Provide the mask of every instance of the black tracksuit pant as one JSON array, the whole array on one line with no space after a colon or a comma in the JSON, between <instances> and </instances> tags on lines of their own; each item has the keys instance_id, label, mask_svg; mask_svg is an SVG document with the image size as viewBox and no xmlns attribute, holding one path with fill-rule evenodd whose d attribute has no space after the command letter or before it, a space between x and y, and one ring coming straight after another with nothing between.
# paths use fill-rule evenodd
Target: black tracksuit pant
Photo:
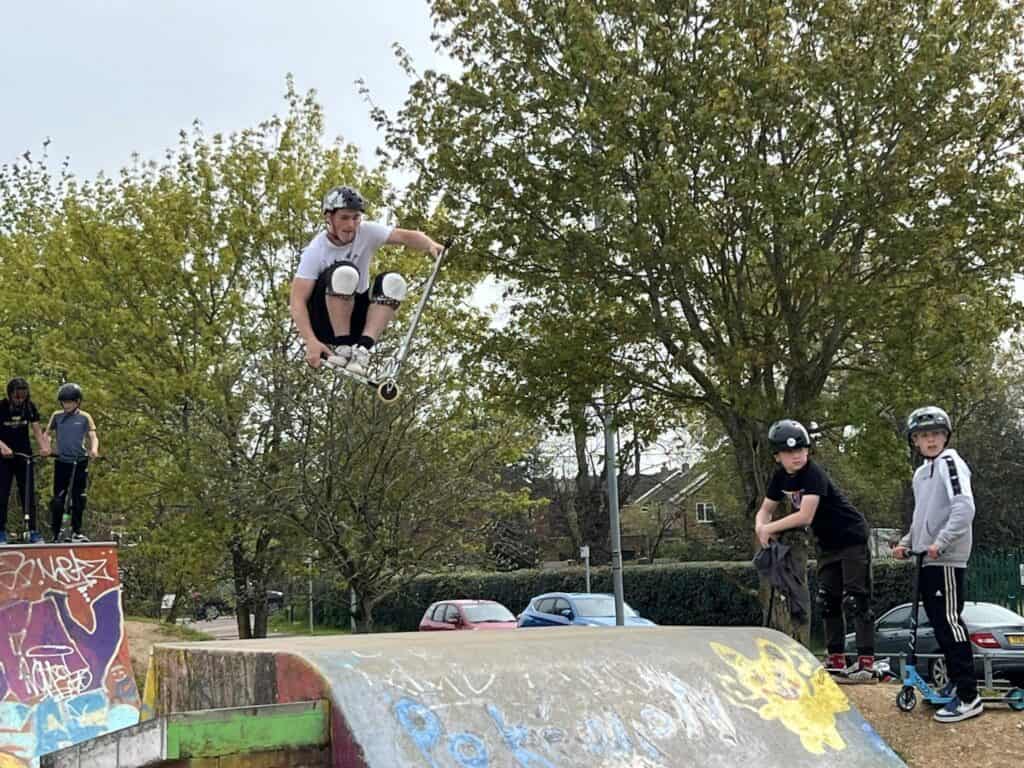
<instances>
[{"instance_id":1,"label":"black tracksuit pant","mask_svg":"<svg viewBox=\"0 0 1024 768\"><path fill-rule=\"evenodd\" d=\"M846 627L844 612L844 597L850 605L853 618L858 654L871 656L874 652L874 628L870 606L872 591L870 550L866 544L859 544L839 550L821 552L818 559L818 579L827 651L831 654L844 652Z\"/></svg>"},{"instance_id":2,"label":"black tracksuit pant","mask_svg":"<svg viewBox=\"0 0 1024 768\"><path fill-rule=\"evenodd\" d=\"M949 679L956 685L957 695L961 701L970 702L977 696L977 682L972 649L968 631L962 618L965 596L966 568L943 565L926 565L921 568L919 589L923 606L934 631L935 637L945 657Z\"/></svg>"},{"instance_id":3,"label":"black tracksuit pant","mask_svg":"<svg viewBox=\"0 0 1024 768\"><path fill-rule=\"evenodd\" d=\"M29 518L28 524L31 531L36 531L36 495L35 490L34 467L31 461L21 456L15 456L8 458L0 458L0 531L6 531L10 492L15 482L18 489L18 498L24 514L27 510Z\"/></svg>"},{"instance_id":4,"label":"black tracksuit pant","mask_svg":"<svg viewBox=\"0 0 1024 768\"><path fill-rule=\"evenodd\" d=\"M70 504L72 532L81 534L84 510L86 503L86 491L88 479L88 457L74 462L59 460L55 462L53 489L54 495L50 504L52 532L55 538L61 533L62 519L66 506Z\"/></svg>"}]
</instances>

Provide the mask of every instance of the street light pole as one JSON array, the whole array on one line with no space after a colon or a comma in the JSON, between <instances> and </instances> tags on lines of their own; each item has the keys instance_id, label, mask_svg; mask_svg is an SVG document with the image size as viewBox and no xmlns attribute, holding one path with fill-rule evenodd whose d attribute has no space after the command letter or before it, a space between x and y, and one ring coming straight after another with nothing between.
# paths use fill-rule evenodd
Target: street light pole
<instances>
[{"instance_id":1,"label":"street light pole","mask_svg":"<svg viewBox=\"0 0 1024 768\"><path fill-rule=\"evenodd\" d=\"M611 409L606 399L603 411L607 481L607 491L612 549L612 571L614 594L616 626L624 626L624 595L622 575L622 556L618 496L616 449Z\"/></svg>"}]
</instances>

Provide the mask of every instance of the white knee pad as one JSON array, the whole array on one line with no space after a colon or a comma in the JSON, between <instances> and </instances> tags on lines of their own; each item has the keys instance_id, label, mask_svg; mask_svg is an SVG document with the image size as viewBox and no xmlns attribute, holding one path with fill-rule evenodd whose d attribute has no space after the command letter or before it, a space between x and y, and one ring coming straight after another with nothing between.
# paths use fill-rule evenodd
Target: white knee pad
<instances>
[{"instance_id":1,"label":"white knee pad","mask_svg":"<svg viewBox=\"0 0 1024 768\"><path fill-rule=\"evenodd\" d=\"M394 272L385 272L375 280L373 295L373 301L377 303L395 306L405 299L408 289L407 282L401 274Z\"/></svg>"},{"instance_id":2,"label":"white knee pad","mask_svg":"<svg viewBox=\"0 0 1024 768\"><path fill-rule=\"evenodd\" d=\"M331 276L331 286L328 294L337 296L350 297L356 293L359 281L359 272L357 268L350 264L342 264L335 268Z\"/></svg>"}]
</instances>

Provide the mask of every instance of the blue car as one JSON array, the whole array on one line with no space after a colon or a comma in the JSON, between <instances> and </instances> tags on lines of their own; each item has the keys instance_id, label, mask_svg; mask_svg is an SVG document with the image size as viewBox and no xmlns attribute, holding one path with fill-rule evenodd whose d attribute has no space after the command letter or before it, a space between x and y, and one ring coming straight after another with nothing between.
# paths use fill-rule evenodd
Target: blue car
<instances>
[{"instance_id":1,"label":"blue car","mask_svg":"<svg viewBox=\"0 0 1024 768\"><path fill-rule=\"evenodd\" d=\"M527 607L518 617L518 627L577 626L616 626L614 595L601 593L573 593L555 592L543 594L532 599ZM624 604L624 626L656 626L654 622L643 618L627 604Z\"/></svg>"}]
</instances>

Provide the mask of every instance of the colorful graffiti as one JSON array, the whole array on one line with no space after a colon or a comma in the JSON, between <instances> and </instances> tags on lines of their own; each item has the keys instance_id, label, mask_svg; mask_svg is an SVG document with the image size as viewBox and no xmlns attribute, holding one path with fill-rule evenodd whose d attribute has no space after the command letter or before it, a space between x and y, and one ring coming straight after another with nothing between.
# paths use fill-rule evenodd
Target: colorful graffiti
<instances>
[{"instance_id":1,"label":"colorful graffiti","mask_svg":"<svg viewBox=\"0 0 1024 768\"><path fill-rule=\"evenodd\" d=\"M792 652L764 638L758 638L756 642L759 652L757 658L750 658L725 645L713 642L711 646L719 657L731 667L734 673L719 675L733 704L754 710L763 720L777 720L799 737L804 748L814 754L824 754L826 746L841 751L847 747L837 728L836 715L850 709L849 702L826 671L806 654Z\"/></svg>"},{"instance_id":2,"label":"colorful graffiti","mask_svg":"<svg viewBox=\"0 0 1024 768\"><path fill-rule=\"evenodd\" d=\"M0 766L32 766L39 756L138 722L140 702L124 637L116 548L108 544L0 549Z\"/></svg>"}]
</instances>

